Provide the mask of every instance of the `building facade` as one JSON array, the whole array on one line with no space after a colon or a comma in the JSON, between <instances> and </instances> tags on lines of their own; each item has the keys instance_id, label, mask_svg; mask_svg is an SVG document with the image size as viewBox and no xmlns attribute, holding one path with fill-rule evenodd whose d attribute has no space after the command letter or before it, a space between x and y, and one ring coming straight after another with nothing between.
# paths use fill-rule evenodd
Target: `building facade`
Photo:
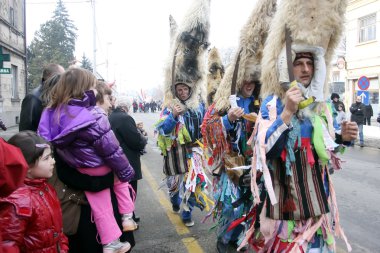
<instances>
[{"instance_id":1,"label":"building facade","mask_svg":"<svg viewBox=\"0 0 380 253\"><path fill-rule=\"evenodd\" d=\"M0 117L7 127L18 125L22 99L24 98L26 91L27 78L26 55L26 35L25 12L25 0L0 0L0 67L7 70L0 71ZM8 56L10 61L1 61L5 59L8 60ZM9 69L11 73L7 73Z\"/></svg>"},{"instance_id":2,"label":"building facade","mask_svg":"<svg viewBox=\"0 0 380 253\"><path fill-rule=\"evenodd\" d=\"M346 16L347 20L346 33L346 62L347 66L346 97L346 102L349 106L355 99L357 94L361 94L365 91L363 95L368 96L367 101L372 104L375 116L379 111L379 90L380 68L380 0L349 0ZM363 80L369 80L369 87L365 90L361 84Z\"/></svg>"}]
</instances>

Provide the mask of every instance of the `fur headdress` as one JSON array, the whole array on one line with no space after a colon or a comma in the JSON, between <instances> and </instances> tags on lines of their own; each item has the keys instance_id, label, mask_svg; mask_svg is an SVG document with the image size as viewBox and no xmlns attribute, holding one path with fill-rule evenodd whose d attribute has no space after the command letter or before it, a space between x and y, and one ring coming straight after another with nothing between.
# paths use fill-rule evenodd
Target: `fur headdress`
<instances>
[{"instance_id":1,"label":"fur headdress","mask_svg":"<svg viewBox=\"0 0 380 253\"><path fill-rule=\"evenodd\" d=\"M188 11L184 19L182 24L178 27L171 43L171 49L165 73L165 93L163 105L166 107L172 107L175 103L187 108L194 109L198 108L200 101L205 101L205 85L206 81L205 62L205 53L209 44L208 40L209 36L209 20L210 0L195 0L193 4ZM176 97L175 90L175 85L179 83L186 84L190 89L190 97L185 101L181 101Z\"/></svg>"},{"instance_id":2,"label":"fur headdress","mask_svg":"<svg viewBox=\"0 0 380 253\"><path fill-rule=\"evenodd\" d=\"M246 24L241 31L239 47L233 62L227 69L224 77L215 95L214 100L216 104L215 107L218 112L227 111L230 106L229 97L231 94L231 88L234 72L237 71L236 84L235 82L237 92L241 89L245 81L252 82L258 82L260 77L261 69L261 61L264 44L267 37L269 26L276 8L276 0L259 0L257 3Z\"/></svg>"},{"instance_id":3,"label":"fur headdress","mask_svg":"<svg viewBox=\"0 0 380 253\"><path fill-rule=\"evenodd\" d=\"M213 99L216 91L223 77L225 71L221 59L220 55L218 50L215 47L210 50L208 57L208 64L207 85L207 102L209 106L213 103Z\"/></svg>"},{"instance_id":4,"label":"fur headdress","mask_svg":"<svg viewBox=\"0 0 380 253\"><path fill-rule=\"evenodd\" d=\"M263 97L271 94L275 94L280 97L283 97L285 91L279 84L278 60L281 52L285 47L285 26L289 29L292 42L295 45L304 45L323 48L325 52L325 61L328 68L335 49L339 42L344 25L344 15L346 7L346 0L311 0L307 1L299 0L282 0L273 20L265 47L263 53L261 80L262 85L261 89L261 93ZM324 92L328 92L327 85L327 80L325 79Z\"/></svg>"}]
</instances>

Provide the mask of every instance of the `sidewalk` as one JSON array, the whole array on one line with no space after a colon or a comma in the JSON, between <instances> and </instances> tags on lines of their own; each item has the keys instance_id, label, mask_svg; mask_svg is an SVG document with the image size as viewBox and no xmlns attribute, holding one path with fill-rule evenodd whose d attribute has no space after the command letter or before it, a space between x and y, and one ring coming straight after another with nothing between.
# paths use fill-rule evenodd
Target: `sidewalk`
<instances>
[{"instance_id":1,"label":"sidewalk","mask_svg":"<svg viewBox=\"0 0 380 253\"><path fill-rule=\"evenodd\" d=\"M6 131L2 131L0 128L0 137L4 139L5 140L7 140L15 134L19 132L19 128L18 125L16 126L9 127Z\"/></svg>"},{"instance_id":2,"label":"sidewalk","mask_svg":"<svg viewBox=\"0 0 380 253\"><path fill-rule=\"evenodd\" d=\"M363 127L364 141L364 145L365 147L380 148L380 124L376 122L376 123L370 126L364 125ZM357 139L355 144L358 144L359 146L359 139Z\"/></svg>"}]
</instances>

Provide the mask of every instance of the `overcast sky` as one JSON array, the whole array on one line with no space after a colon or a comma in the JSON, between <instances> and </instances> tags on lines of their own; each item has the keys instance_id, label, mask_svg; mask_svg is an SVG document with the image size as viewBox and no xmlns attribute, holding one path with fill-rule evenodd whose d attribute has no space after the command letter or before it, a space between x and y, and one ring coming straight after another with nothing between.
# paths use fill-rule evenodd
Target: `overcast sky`
<instances>
[{"instance_id":1,"label":"overcast sky","mask_svg":"<svg viewBox=\"0 0 380 253\"><path fill-rule=\"evenodd\" d=\"M169 48L169 13L180 24L187 9L193 0L96 0L96 19L97 69L104 78L111 81L115 79L119 91L141 88L147 89L161 85L163 78L163 70ZM240 30L247 20L255 4L256 0L211 0L211 23L210 44L219 48L237 47ZM92 5L90 1L80 0L63 0L70 18L78 29L78 38L76 42L76 57L79 61L84 53L93 61L93 30ZM56 6L56 0L26 0L27 42L29 46L35 32L39 29L41 24L50 19ZM106 67L108 57L108 72Z\"/></svg>"}]
</instances>

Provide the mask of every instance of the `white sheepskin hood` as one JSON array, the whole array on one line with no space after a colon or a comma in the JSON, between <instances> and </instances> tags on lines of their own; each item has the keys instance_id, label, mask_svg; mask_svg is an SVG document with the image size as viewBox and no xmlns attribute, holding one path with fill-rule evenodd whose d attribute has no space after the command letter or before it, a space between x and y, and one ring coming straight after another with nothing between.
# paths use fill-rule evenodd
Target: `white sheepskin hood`
<instances>
[{"instance_id":1,"label":"white sheepskin hood","mask_svg":"<svg viewBox=\"0 0 380 253\"><path fill-rule=\"evenodd\" d=\"M227 111L230 106L229 97L231 94L231 88L233 76L236 68L237 73L236 84L236 90L237 92L242 88L244 81L259 81L261 73L261 62L264 45L268 35L269 26L276 10L276 0L259 0L252 12L246 24L241 31L239 47L232 63L228 67L221 83L215 95L214 100L216 104L215 107L218 111ZM240 59L238 63L239 52L240 54ZM235 66L239 64L237 69Z\"/></svg>"},{"instance_id":2,"label":"white sheepskin hood","mask_svg":"<svg viewBox=\"0 0 380 253\"><path fill-rule=\"evenodd\" d=\"M177 103L184 108L195 109L199 107L199 103L206 101L206 69L205 65L206 61L205 56L209 42L209 34L210 24L209 20L210 6L210 0L194 0L185 17L181 25L175 29L175 23L171 18L171 33L174 34L172 39L170 52L165 71L165 80L164 82L165 92L163 104L164 107L171 107ZM179 83L183 83L189 86L191 90L191 96L185 101L180 101L175 95L175 85Z\"/></svg>"},{"instance_id":3,"label":"white sheepskin hood","mask_svg":"<svg viewBox=\"0 0 380 253\"><path fill-rule=\"evenodd\" d=\"M318 47L322 47L325 51L325 62L328 69L336 47L339 43L344 25L344 16L347 4L345 0L282 0L271 24L269 33L263 53L261 79L261 93L263 97L273 94L283 98L284 90L279 84L279 76L277 62L281 51L285 46L285 24L291 32L292 43ZM324 87L325 98L328 91L328 80L326 80Z\"/></svg>"}]
</instances>

